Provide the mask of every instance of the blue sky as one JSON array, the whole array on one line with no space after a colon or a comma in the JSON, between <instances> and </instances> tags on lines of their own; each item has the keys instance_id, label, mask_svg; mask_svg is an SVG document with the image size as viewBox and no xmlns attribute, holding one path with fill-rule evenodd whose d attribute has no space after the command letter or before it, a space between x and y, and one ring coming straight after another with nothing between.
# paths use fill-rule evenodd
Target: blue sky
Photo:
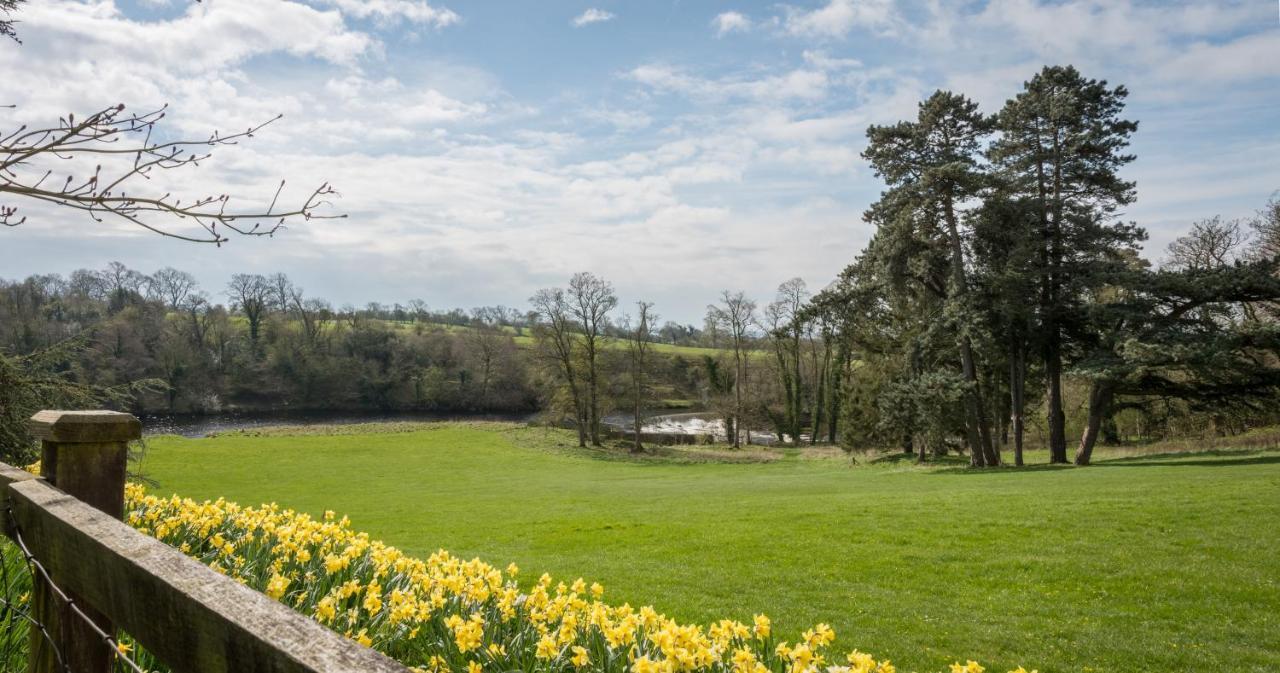
<instances>
[{"instance_id":1,"label":"blue sky","mask_svg":"<svg viewBox=\"0 0 1280 673\"><path fill-rule=\"evenodd\" d=\"M766 302L780 282L797 275L819 289L856 255L871 234L860 215L881 188L859 155L867 125L912 116L915 103L938 87L965 92L991 113L1043 64L1064 63L1131 89L1129 116L1141 121L1128 176L1138 181L1139 199L1126 215L1149 229L1148 256L1157 261L1167 243L1201 217L1248 217L1280 185L1280 8L1271 0L1243 2L840 0L776 2L305 0L38 1L22 11L24 46L0 44L0 102L18 105L0 112L3 128L124 102L135 109L170 103L169 131L200 137L215 128L240 128L283 112L286 118L243 146L222 149L199 170L158 178L155 189L242 194L247 206L268 196L283 176L294 199L325 179L336 184L347 219L294 227L270 240L235 239L221 249L165 240L129 227L28 207L29 223L0 233L0 277L124 263L147 272L168 264L194 271L215 297L230 273L285 271L314 294L342 302L422 300L438 308L499 303L521 307L536 288L563 283L575 271L590 270L614 281L625 306L638 299L655 300L662 316L695 323L721 289L741 289Z\"/></svg>"}]
</instances>

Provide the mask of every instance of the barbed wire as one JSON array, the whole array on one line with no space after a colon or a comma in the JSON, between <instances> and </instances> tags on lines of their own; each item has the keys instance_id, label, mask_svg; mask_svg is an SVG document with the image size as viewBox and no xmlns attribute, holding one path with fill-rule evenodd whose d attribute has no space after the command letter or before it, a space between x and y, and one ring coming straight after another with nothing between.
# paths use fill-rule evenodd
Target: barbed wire
<instances>
[{"instance_id":1,"label":"barbed wire","mask_svg":"<svg viewBox=\"0 0 1280 673\"><path fill-rule=\"evenodd\" d=\"M70 613L75 615L91 628L110 648L116 660L135 673L149 673L128 656L117 639L105 631L62 589L52 580L48 572L29 550L22 538L20 530L15 526L12 537L34 577L37 572L55 596L64 602ZM15 611L39 628L45 639L52 647L60 669L67 673L74 673L66 664L56 644L45 629L44 625L39 623L25 611Z\"/></svg>"},{"instance_id":2,"label":"barbed wire","mask_svg":"<svg viewBox=\"0 0 1280 673\"><path fill-rule=\"evenodd\" d=\"M56 657L59 669L66 670L67 666L63 661L56 643L43 624L30 615L29 610L30 587L25 587L29 590L14 600L10 599L11 589L16 583L10 577L10 565L7 559L0 559L0 586L4 586L5 592L0 597L0 620L10 621L6 613L10 613L23 620L33 628L37 629ZM14 634L10 631L5 634L6 648L3 653L4 658L2 663L13 663L10 659L11 652L8 648L14 644L10 641ZM27 655L34 656L34 652Z\"/></svg>"}]
</instances>

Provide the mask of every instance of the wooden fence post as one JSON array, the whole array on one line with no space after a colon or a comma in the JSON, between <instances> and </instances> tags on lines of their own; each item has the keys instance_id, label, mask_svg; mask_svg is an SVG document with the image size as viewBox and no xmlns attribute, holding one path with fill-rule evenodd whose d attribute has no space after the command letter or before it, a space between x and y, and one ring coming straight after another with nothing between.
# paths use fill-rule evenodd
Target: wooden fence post
<instances>
[{"instance_id":1,"label":"wooden fence post","mask_svg":"<svg viewBox=\"0 0 1280 673\"><path fill-rule=\"evenodd\" d=\"M42 441L41 474L48 482L62 491L117 519L123 515L128 442L141 437L141 422L131 414L107 411L40 411L27 422L31 433ZM110 673L114 657L110 645L57 597L38 575L33 578L32 604L33 617L43 625L58 647L55 653L38 629L31 629L29 673L63 673L58 661L75 673ZM73 594L70 598L105 632L114 636L114 628L110 621Z\"/></svg>"}]
</instances>

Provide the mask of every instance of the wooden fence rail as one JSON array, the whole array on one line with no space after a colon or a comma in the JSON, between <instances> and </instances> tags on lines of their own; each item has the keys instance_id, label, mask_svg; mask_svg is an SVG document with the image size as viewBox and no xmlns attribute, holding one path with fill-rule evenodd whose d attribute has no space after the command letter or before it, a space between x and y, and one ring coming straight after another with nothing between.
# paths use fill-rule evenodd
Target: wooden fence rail
<instances>
[{"instance_id":1,"label":"wooden fence rail","mask_svg":"<svg viewBox=\"0 0 1280 673\"><path fill-rule=\"evenodd\" d=\"M109 412L42 412L32 418L31 429L42 441L42 478L0 462L0 525L10 538L18 537L55 583L89 611L96 623L110 634L119 627L176 673L409 673L407 668L380 653L351 641L264 595L222 575L177 550L121 522L127 441L138 436L141 424L132 415ZM108 673L114 656L100 635L53 601L36 576L31 608L73 673ZM39 635L34 628L30 673L64 673L57 660L45 654L36 657Z\"/></svg>"}]
</instances>

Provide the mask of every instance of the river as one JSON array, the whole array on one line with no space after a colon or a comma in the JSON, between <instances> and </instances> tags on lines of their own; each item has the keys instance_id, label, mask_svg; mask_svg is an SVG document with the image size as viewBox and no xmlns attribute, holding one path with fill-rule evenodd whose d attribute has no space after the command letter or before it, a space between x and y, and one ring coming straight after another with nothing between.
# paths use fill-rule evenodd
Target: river
<instances>
[{"instance_id":1,"label":"river","mask_svg":"<svg viewBox=\"0 0 1280 673\"><path fill-rule=\"evenodd\" d=\"M362 412L340 411L290 412L277 411L269 412L224 413L201 415L173 415L159 414L141 416L144 435L178 435L191 438L205 437L212 433L252 429L261 427L285 425L313 425L394 422L425 422L459 420L488 420L526 422L534 418L534 414L524 413L411 412Z\"/></svg>"},{"instance_id":2,"label":"river","mask_svg":"<svg viewBox=\"0 0 1280 673\"><path fill-rule=\"evenodd\" d=\"M229 412L201 415L179 414L156 414L142 416L144 435L178 435L190 438L202 438L214 433L227 432L282 425L333 425L393 422L427 422L481 420L528 422L536 418L538 414L522 413L412 412L377 412L321 411L299 412L274 411L270 412ZM654 434L710 435L722 440L725 436L724 422L713 414L703 412L668 414L656 412L646 415L642 432ZM603 423L620 430L630 431L632 427L632 414L608 414ZM757 444L773 444L777 437L770 432L751 431L751 442Z\"/></svg>"}]
</instances>

